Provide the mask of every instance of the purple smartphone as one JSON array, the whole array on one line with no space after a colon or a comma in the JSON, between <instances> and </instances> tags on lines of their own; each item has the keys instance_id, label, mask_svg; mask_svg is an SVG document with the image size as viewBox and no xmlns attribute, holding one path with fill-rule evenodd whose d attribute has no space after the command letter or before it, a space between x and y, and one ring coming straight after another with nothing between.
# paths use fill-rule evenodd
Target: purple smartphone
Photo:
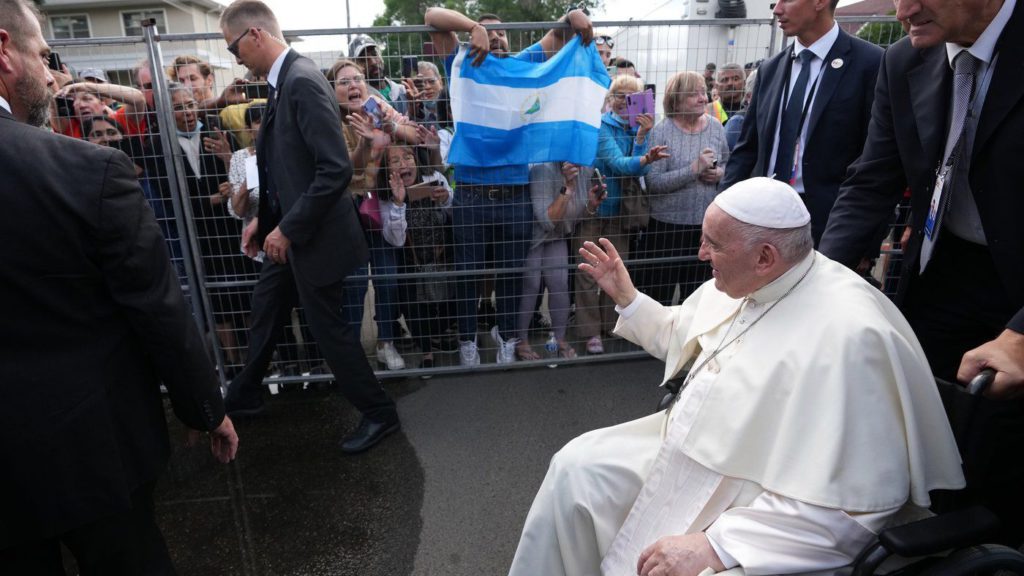
<instances>
[{"instance_id":1,"label":"purple smartphone","mask_svg":"<svg viewBox=\"0 0 1024 576\"><path fill-rule=\"evenodd\" d=\"M649 89L642 92L633 93L627 95L627 113L629 117L630 127L638 127L637 116L643 114L649 114L653 115L655 113L654 98L654 93Z\"/></svg>"}]
</instances>

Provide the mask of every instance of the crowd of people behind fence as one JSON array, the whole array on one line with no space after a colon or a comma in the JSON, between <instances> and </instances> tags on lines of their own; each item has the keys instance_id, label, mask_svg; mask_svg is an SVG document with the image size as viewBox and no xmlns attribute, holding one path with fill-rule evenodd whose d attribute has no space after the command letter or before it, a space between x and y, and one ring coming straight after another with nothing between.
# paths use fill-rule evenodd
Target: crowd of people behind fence
<instances>
[{"instance_id":1,"label":"crowd of people behind fence","mask_svg":"<svg viewBox=\"0 0 1024 576\"><path fill-rule=\"evenodd\" d=\"M460 352L461 365L479 364L475 328L465 309L471 305L481 326L492 329L498 363L541 358L528 342L531 327L552 331L560 358L575 358L577 353L565 332L573 324L587 354L601 354L615 320L611 304L590 279L573 271L574 253L585 241L608 236L635 260L653 259L639 268L641 286L665 303L684 297L709 276L710 268L696 261L701 216L715 194L729 156L728 127L741 120L754 74L753 65L728 64L704 74L684 70L671 77L662 94L664 118L656 122L653 114L628 115L626 96L643 92L645 84L631 61L613 57L614 38L598 34L596 49L613 80L602 111L599 150L594 166L554 165L532 167L528 195L514 199L516 216L504 224L501 239L488 244L467 227L487 227L483 220L464 220L453 215L458 186L448 156L454 128L445 75L431 59L418 59L404 78L390 79L376 40L361 34L349 42L348 55L322 70L335 90L354 176L349 186L370 247L371 263L362 275L373 278L377 359L382 369L401 370L407 366L400 351L404 321L421 353L420 368L434 367L434 352ZM238 247L243 227L255 216L259 190L246 179L266 105L266 79L247 76L218 88L213 65L196 56L181 55L162 68L175 124L171 142L184 170L195 238L206 282L254 278L263 255L248 259ZM133 87L114 84L100 68L57 72L58 90L49 118L54 132L123 150L135 161L138 177L164 232L172 258L184 282L184 243L189 232L175 219L149 61L141 61L132 70ZM245 290L213 291L209 294L215 330L230 377L243 362L244 331L251 302ZM512 56L504 30L491 31L491 53L500 58ZM279 347L279 361L295 375L300 361L295 345ZM495 269L495 274L452 277L461 260L472 260L475 268ZM361 323L362 307L354 302L348 318ZM548 318L538 311L546 288ZM511 290L495 290L495 280L514 286ZM415 278L395 278L402 272L423 273ZM596 188L598 171L606 177ZM317 356L307 349L302 358ZM506 268L525 272L500 273Z\"/></svg>"}]
</instances>

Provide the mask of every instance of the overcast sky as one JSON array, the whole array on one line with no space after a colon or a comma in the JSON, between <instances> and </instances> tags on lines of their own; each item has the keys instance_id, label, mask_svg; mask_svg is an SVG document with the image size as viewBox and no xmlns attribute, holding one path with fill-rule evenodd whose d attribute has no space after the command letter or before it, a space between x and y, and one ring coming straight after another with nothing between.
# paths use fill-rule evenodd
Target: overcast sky
<instances>
[{"instance_id":1,"label":"overcast sky","mask_svg":"<svg viewBox=\"0 0 1024 576\"><path fill-rule=\"evenodd\" d=\"M338 0L266 0L279 16L282 26L286 29L338 28L346 26L345 2ZM678 18L682 12L682 0L605 0L605 8L594 14L595 20L627 20L632 17L638 20ZM352 26L370 26L377 15L384 11L383 0L349 0ZM858 0L841 0L840 5L850 4Z\"/></svg>"}]
</instances>

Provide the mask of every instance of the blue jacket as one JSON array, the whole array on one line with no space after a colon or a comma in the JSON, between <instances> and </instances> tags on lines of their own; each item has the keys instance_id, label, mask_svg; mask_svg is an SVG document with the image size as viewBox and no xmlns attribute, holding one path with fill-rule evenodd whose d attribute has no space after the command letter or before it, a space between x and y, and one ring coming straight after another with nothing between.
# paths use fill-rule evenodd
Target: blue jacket
<instances>
[{"instance_id":1,"label":"blue jacket","mask_svg":"<svg viewBox=\"0 0 1024 576\"><path fill-rule=\"evenodd\" d=\"M650 139L649 134L642 145L634 146L636 129L630 127L628 123L613 112L609 111L603 115L599 135L599 146L595 165L606 177L608 195L597 211L601 217L615 216L619 214L621 199L621 177L642 176L648 172L649 166L641 167L641 157L647 152Z\"/></svg>"}]
</instances>

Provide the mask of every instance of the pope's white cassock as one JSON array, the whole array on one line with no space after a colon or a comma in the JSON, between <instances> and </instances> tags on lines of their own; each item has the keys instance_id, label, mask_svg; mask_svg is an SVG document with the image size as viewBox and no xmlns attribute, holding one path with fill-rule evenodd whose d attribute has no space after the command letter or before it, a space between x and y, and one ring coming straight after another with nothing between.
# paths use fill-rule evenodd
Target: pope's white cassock
<instances>
[{"instance_id":1,"label":"pope's white cassock","mask_svg":"<svg viewBox=\"0 0 1024 576\"><path fill-rule=\"evenodd\" d=\"M743 299L732 299L708 281L677 307L665 307L642 294L622 310L615 332L666 362L665 380L701 363L728 338L743 333L695 374L671 410L577 437L556 454L529 513L510 573L516 576L636 575L640 552L662 537L704 531L725 566L740 574L827 573L850 562L881 528L923 514L931 489L954 489L964 486L957 450L923 351L904 318L884 295L847 269L814 251L777 279Z\"/></svg>"}]
</instances>

